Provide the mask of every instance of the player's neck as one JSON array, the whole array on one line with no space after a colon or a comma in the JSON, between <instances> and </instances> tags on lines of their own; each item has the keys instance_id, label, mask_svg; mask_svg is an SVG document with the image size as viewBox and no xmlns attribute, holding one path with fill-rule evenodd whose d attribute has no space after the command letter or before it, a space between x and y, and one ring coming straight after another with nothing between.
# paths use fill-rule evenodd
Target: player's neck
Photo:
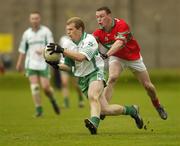
<instances>
[{"instance_id":1,"label":"player's neck","mask_svg":"<svg viewBox=\"0 0 180 146\"><path fill-rule=\"evenodd\" d=\"M32 27L32 29L35 33L36 32L40 29L40 26L35 26L37 27Z\"/></svg>"},{"instance_id":2,"label":"player's neck","mask_svg":"<svg viewBox=\"0 0 180 146\"><path fill-rule=\"evenodd\" d=\"M113 21L114 20L110 19L106 26L105 25L104 29L106 32L110 32L112 28L113 22Z\"/></svg>"}]
</instances>

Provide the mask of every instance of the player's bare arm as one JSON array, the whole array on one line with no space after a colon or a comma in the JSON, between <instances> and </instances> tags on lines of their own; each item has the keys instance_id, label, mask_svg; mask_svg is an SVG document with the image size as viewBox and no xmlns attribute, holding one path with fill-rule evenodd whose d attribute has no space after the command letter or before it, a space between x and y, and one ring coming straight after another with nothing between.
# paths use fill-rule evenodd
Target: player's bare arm
<instances>
[{"instance_id":1,"label":"player's bare arm","mask_svg":"<svg viewBox=\"0 0 180 146\"><path fill-rule=\"evenodd\" d=\"M63 53L66 57L67 56L72 59L77 61L81 61L80 62L86 59L87 59L85 55L81 53L71 50L65 49Z\"/></svg>"},{"instance_id":2,"label":"player's bare arm","mask_svg":"<svg viewBox=\"0 0 180 146\"><path fill-rule=\"evenodd\" d=\"M68 72L71 72L71 69L68 65L64 64L58 64L60 70Z\"/></svg>"},{"instance_id":3,"label":"player's bare arm","mask_svg":"<svg viewBox=\"0 0 180 146\"><path fill-rule=\"evenodd\" d=\"M16 65L16 70L20 72L21 71L23 70L22 65L23 62L25 58L25 54L21 53L19 53L18 59Z\"/></svg>"},{"instance_id":4,"label":"player's bare arm","mask_svg":"<svg viewBox=\"0 0 180 146\"><path fill-rule=\"evenodd\" d=\"M57 53L62 53L63 55L68 57L74 60L78 61L82 61L86 59L87 59L85 55L81 53L75 51L62 48L62 47L55 43L51 43L46 46L50 47L46 50L50 51L50 54Z\"/></svg>"},{"instance_id":5,"label":"player's bare arm","mask_svg":"<svg viewBox=\"0 0 180 146\"><path fill-rule=\"evenodd\" d=\"M107 53L107 56L110 56L114 54L120 49L122 49L122 47L124 44L122 40L116 40L113 45L112 45L110 49Z\"/></svg>"}]
</instances>

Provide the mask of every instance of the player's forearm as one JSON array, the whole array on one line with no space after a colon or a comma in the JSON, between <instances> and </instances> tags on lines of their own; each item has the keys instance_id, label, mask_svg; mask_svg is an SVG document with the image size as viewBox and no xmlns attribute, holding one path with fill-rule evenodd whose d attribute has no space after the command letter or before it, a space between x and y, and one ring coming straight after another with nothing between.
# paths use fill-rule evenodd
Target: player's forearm
<instances>
[{"instance_id":1,"label":"player's forearm","mask_svg":"<svg viewBox=\"0 0 180 146\"><path fill-rule=\"evenodd\" d=\"M58 64L60 70L66 71L67 72L71 72L71 68L68 66L64 64Z\"/></svg>"},{"instance_id":2,"label":"player's forearm","mask_svg":"<svg viewBox=\"0 0 180 146\"><path fill-rule=\"evenodd\" d=\"M115 42L111 47L109 51L107 53L108 56L110 56L114 54L120 49L121 49L123 45L123 41L119 40L115 41Z\"/></svg>"},{"instance_id":3,"label":"player's forearm","mask_svg":"<svg viewBox=\"0 0 180 146\"><path fill-rule=\"evenodd\" d=\"M20 53L18 57L17 64L21 65L24 60L25 56L25 54L21 53Z\"/></svg>"},{"instance_id":4,"label":"player's forearm","mask_svg":"<svg viewBox=\"0 0 180 146\"><path fill-rule=\"evenodd\" d=\"M23 70L22 69L22 62L24 61L25 55L26 54L20 53L18 57L18 59L16 65L16 69L19 71Z\"/></svg>"},{"instance_id":5,"label":"player's forearm","mask_svg":"<svg viewBox=\"0 0 180 146\"><path fill-rule=\"evenodd\" d=\"M63 53L64 55L74 60L82 62L80 61L82 61L86 59L86 56L81 53L74 51L65 49Z\"/></svg>"}]
</instances>

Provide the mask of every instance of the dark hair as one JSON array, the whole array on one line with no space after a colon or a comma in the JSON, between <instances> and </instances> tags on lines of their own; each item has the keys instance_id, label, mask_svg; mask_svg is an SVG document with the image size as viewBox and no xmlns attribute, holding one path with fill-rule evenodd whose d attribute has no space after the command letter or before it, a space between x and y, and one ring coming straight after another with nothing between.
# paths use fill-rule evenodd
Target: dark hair
<instances>
[{"instance_id":1,"label":"dark hair","mask_svg":"<svg viewBox=\"0 0 180 146\"><path fill-rule=\"evenodd\" d=\"M29 14L36 14L41 15L39 11L33 11Z\"/></svg>"},{"instance_id":2,"label":"dark hair","mask_svg":"<svg viewBox=\"0 0 180 146\"><path fill-rule=\"evenodd\" d=\"M106 11L107 14L111 14L111 10L106 6L104 6L99 8L95 11L104 11L102 10Z\"/></svg>"},{"instance_id":3,"label":"dark hair","mask_svg":"<svg viewBox=\"0 0 180 146\"><path fill-rule=\"evenodd\" d=\"M71 18L67 20L66 24L68 25L72 23L76 24L75 25L76 30L77 29L82 28L82 32L84 32L85 28L84 22L83 22L81 18L77 17L71 17Z\"/></svg>"}]
</instances>

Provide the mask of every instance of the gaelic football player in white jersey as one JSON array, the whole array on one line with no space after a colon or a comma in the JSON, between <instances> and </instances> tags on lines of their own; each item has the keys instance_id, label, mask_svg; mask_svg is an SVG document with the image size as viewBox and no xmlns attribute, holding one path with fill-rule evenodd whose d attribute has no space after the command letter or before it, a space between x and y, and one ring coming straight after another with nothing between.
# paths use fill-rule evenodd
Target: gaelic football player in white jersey
<instances>
[{"instance_id":1,"label":"gaelic football player in white jersey","mask_svg":"<svg viewBox=\"0 0 180 146\"><path fill-rule=\"evenodd\" d=\"M78 77L78 83L82 91L89 101L90 107L90 118L84 120L86 126L92 134L96 134L97 130L100 120L100 114L109 115L130 115L135 121L140 130L143 126L143 121L139 114L138 106L123 106L115 104L109 105L106 99L107 98L103 98L102 93L104 89L105 84L104 77L103 64L103 60L99 58L98 45L95 38L91 34L87 34L84 30L85 29L84 22L78 17L72 17L67 21L66 26L66 30L67 34L71 39L74 43L73 49L65 49L59 46L58 44L52 43L48 45L50 53L61 53L65 56L65 60L64 64L58 64L55 62L46 62L57 68L57 65L61 70L72 71L75 76ZM97 60L98 57L98 62Z\"/></svg>"},{"instance_id":2,"label":"gaelic football player in white jersey","mask_svg":"<svg viewBox=\"0 0 180 146\"><path fill-rule=\"evenodd\" d=\"M60 114L60 110L55 99L53 94L53 90L50 84L50 74L48 66L45 61L43 57L43 50L45 46L49 43L54 42L53 38L52 33L46 26L41 25L41 17L39 12L32 12L31 14L30 12L29 20L31 25L23 34L22 39L20 43L19 50L19 56L17 61L16 68L18 71L22 71L23 67L22 66L25 58L25 71L26 75L29 79L32 96L35 106L36 112L35 116L38 117L42 116L43 111L42 106L40 95L40 85L49 99L51 103L56 114Z\"/></svg>"}]
</instances>

